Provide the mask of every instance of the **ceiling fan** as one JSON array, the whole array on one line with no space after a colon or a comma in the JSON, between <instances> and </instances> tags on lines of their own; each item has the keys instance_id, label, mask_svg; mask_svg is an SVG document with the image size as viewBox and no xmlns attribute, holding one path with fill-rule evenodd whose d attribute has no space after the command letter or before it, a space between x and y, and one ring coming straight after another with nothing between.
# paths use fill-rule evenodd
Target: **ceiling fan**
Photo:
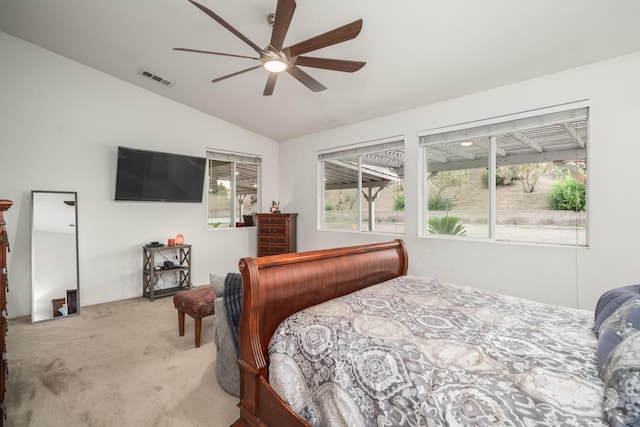
<instances>
[{"instance_id":1,"label":"ceiling fan","mask_svg":"<svg viewBox=\"0 0 640 427\"><path fill-rule=\"evenodd\" d=\"M261 48L245 36L214 12L202 5L192 0L187 0L255 50L259 57L255 57L203 50L180 48L174 48L174 50L250 59L260 61L261 64L211 80L215 83L246 72L263 67L269 72L263 95L267 96L273 93L279 72L285 71L314 92L322 91L327 88L300 68L300 66L310 67L343 72L354 72L362 68L367 62L311 57L301 55L355 38L360 33L362 26L362 19L358 20L335 29L287 47L282 47L292 19L296 5L295 0L278 0L275 15L270 15L273 25L270 43L265 48Z\"/></svg>"}]
</instances>

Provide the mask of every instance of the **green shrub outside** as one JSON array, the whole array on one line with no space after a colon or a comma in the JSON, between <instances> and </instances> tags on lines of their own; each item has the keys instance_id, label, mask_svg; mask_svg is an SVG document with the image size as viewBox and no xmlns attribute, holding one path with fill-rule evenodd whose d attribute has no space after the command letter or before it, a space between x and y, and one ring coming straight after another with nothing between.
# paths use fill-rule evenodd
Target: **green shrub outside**
<instances>
[{"instance_id":1,"label":"green shrub outside","mask_svg":"<svg viewBox=\"0 0 640 427\"><path fill-rule=\"evenodd\" d=\"M584 211L586 206L586 186L570 176L568 176L563 179L556 182L547 197L548 205L551 210L561 210Z\"/></svg>"},{"instance_id":2,"label":"green shrub outside","mask_svg":"<svg viewBox=\"0 0 640 427\"><path fill-rule=\"evenodd\" d=\"M394 210L399 211L404 211L405 207L405 204L404 191L403 191L398 194L398 195L393 197L393 206Z\"/></svg>"},{"instance_id":3,"label":"green shrub outside","mask_svg":"<svg viewBox=\"0 0 640 427\"><path fill-rule=\"evenodd\" d=\"M463 225L459 224L460 218L453 216L447 216L443 217L436 217L428 219L428 232L432 234L442 234L451 235L462 236L466 235L466 231Z\"/></svg>"},{"instance_id":4,"label":"green shrub outside","mask_svg":"<svg viewBox=\"0 0 640 427\"><path fill-rule=\"evenodd\" d=\"M439 210L441 211L447 209L447 200L438 194L433 194L429 196L428 203L428 210ZM454 205L449 201L448 207L450 208Z\"/></svg>"},{"instance_id":5,"label":"green shrub outside","mask_svg":"<svg viewBox=\"0 0 640 427\"><path fill-rule=\"evenodd\" d=\"M514 171L510 170L496 170L496 186L501 185L508 186L512 185L515 180L519 179L519 177ZM488 171L484 171L481 176L481 181L484 188L488 188Z\"/></svg>"},{"instance_id":6,"label":"green shrub outside","mask_svg":"<svg viewBox=\"0 0 640 427\"><path fill-rule=\"evenodd\" d=\"M484 171L481 176L481 181L484 188L488 188L488 171Z\"/></svg>"}]
</instances>

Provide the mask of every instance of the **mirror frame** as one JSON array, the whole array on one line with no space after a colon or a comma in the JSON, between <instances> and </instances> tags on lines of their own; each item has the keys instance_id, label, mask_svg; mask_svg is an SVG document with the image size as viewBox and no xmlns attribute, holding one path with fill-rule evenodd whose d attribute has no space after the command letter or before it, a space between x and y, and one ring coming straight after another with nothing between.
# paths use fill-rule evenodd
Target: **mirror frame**
<instances>
[{"instance_id":1,"label":"mirror frame","mask_svg":"<svg viewBox=\"0 0 640 427\"><path fill-rule=\"evenodd\" d=\"M48 191L32 190L31 193L31 295L31 323L51 320L55 320L80 314L80 290L78 232L78 201L77 192L71 191ZM66 290L75 290L75 312L70 314L54 315L55 310L52 299L51 316L47 317L37 316L41 318L36 319L36 267L38 263L36 251L36 246L34 229L36 210L36 198L37 194L66 195L70 200L61 200L66 204L73 203L73 210L74 223L68 225L74 228L75 242L75 256L73 260L75 267L75 287L66 287ZM66 292L64 304L67 305L67 298L68 292Z\"/></svg>"}]
</instances>

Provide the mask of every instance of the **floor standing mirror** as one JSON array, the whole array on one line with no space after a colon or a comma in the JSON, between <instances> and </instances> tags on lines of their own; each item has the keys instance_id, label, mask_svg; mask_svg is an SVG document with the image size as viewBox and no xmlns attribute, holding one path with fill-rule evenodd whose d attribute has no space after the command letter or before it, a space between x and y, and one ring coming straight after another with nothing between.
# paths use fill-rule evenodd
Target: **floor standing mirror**
<instances>
[{"instance_id":1,"label":"floor standing mirror","mask_svg":"<svg viewBox=\"0 0 640 427\"><path fill-rule=\"evenodd\" d=\"M31 268L32 322L61 318L79 313L79 292L77 217L77 192L32 191L31 240Z\"/></svg>"}]
</instances>

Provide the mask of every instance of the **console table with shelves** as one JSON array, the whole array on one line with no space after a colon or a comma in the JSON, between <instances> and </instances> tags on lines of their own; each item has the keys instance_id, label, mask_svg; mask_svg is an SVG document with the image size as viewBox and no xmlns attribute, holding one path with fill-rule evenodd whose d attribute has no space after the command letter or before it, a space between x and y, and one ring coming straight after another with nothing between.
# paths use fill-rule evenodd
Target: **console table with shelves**
<instances>
[{"instance_id":1,"label":"console table with shelves","mask_svg":"<svg viewBox=\"0 0 640 427\"><path fill-rule=\"evenodd\" d=\"M191 288L191 245L183 244L172 246L143 246L143 297L148 297L152 302L155 297L160 297L174 295L179 291ZM157 282L163 278L172 276L173 275L173 285L165 288L156 288ZM165 260L174 264L171 266L165 266ZM157 259L159 255L161 259Z\"/></svg>"}]
</instances>

